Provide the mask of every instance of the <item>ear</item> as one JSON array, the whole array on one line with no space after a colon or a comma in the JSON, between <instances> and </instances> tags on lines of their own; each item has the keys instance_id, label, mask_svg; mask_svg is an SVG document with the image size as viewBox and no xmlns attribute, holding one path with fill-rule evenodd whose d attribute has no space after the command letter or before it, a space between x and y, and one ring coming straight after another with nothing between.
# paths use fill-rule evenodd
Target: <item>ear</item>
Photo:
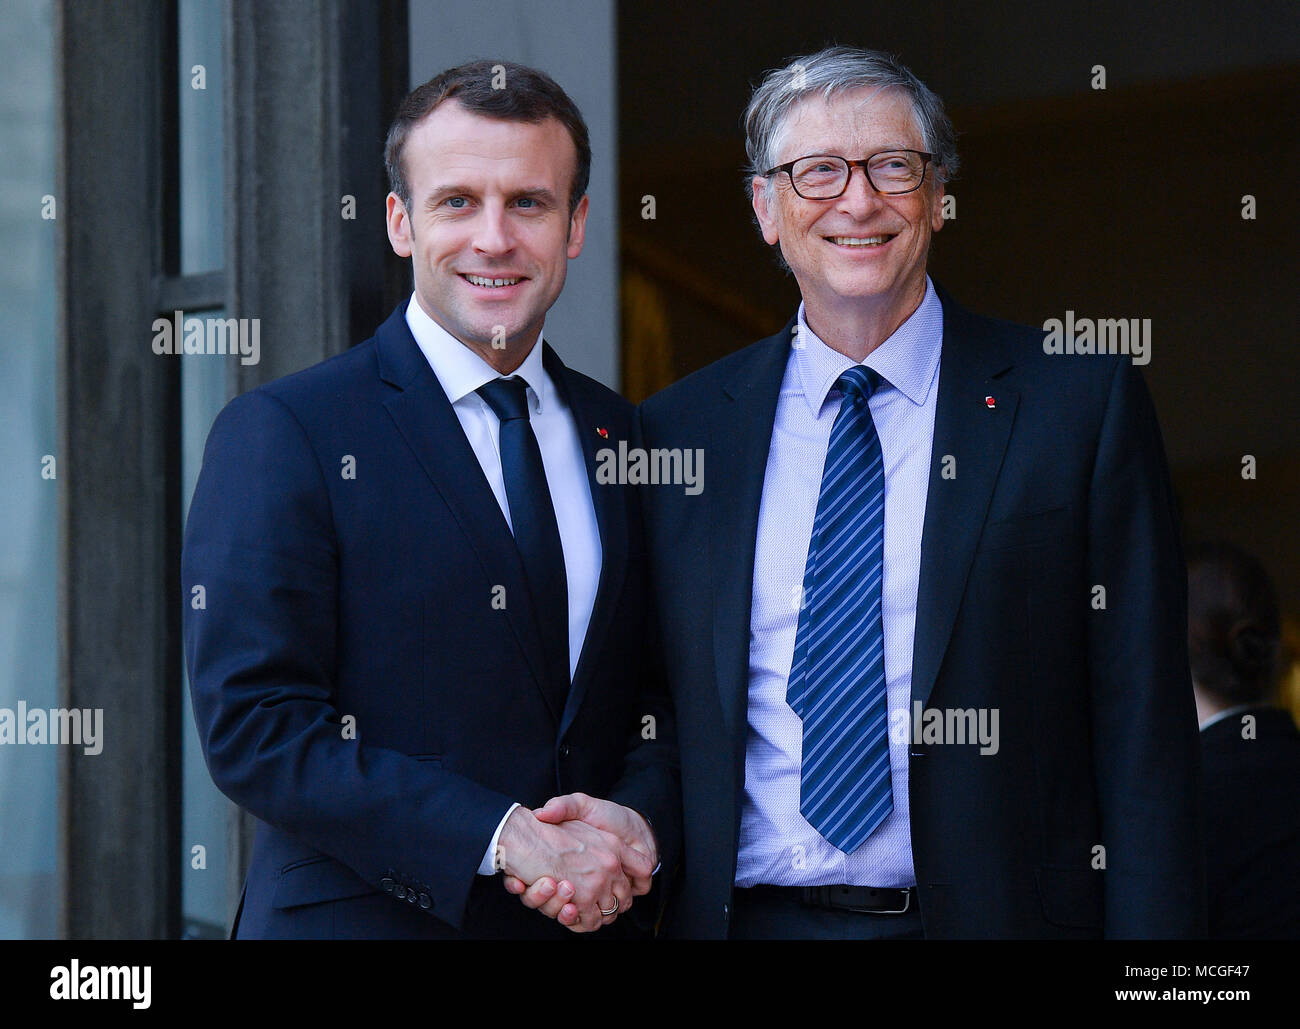
<instances>
[{"instance_id":1,"label":"ear","mask_svg":"<svg viewBox=\"0 0 1300 1029\"><path fill-rule=\"evenodd\" d=\"M943 228L944 220L942 216L943 202L945 195L945 188L943 182L936 173L930 206L930 213L932 232L938 232Z\"/></svg>"},{"instance_id":2,"label":"ear","mask_svg":"<svg viewBox=\"0 0 1300 1029\"><path fill-rule=\"evenodd\" d=\"M767 193L767 179L756 175L751 179L752 205L765 241L770 245L776 245L779 241L779 235L775 208L776 204L775 197L770 205Z\"/></svg>"},{"instance_id":3,"label":"ear","mask_svg":"<svg viewBox=\"0 0 1300 1029\"><path fill-rule=\"evenodd\" d=\"M567 249L567 255L569 259L577 258L581 253L585 240L585 226L589 205L589 196L584 195L574 210L570 220Z\"/></svg>"},{"instance_id":4,"label":"ear","mask_svg":"<svg viewBox=\"0 0 1300 1029\"><path fill-rule=\"evenodd\" d=\"M386 228L392 249L400 257L406 258L411 256L413 235L409 216L401 199L394 193L390 192L387 197L386 206Z\"/></svg>"}]
</instances>

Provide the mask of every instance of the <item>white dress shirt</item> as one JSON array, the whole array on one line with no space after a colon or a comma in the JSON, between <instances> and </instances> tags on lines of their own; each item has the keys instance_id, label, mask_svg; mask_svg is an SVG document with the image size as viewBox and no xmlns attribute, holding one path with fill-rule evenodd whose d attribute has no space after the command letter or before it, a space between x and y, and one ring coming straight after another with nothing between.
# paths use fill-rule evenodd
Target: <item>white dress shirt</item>
<instances>
[{"instance_id":1,"label":"white dress shirt","mask_svg":"<svg viewBox=\"0 0 1300 1029\"><path fill-rule=\"evenodd\" d=\"M570 676L575 672L594 606L601 568L602 549L586 465L574 416L543 366L541 335L513 375L526 380L531 425L539 446L561 538L567 580ZM500 420L476 390L486 383L501 376L485 360L446 331L427 314L413 295L406 312L407 325L447 396L508 524L512 524L507 500L499 447ZM505 813L486 851L479 874L495 874L493 857L502 827L517 803Z\"/></svg>"},{"instance_id":2,"label":"white dress shirt","mask_svg":"<svg viewBox=\"0 0 1300 1029\"><path fill-rule=\"evenodd\" d=\"M798 607L830 433L842 399L835 380L855 362L826 345L808 328L801 303L795 337L780 390L762 492L756 543L751 615L745 780L736 886L847 884L887 888L911 886L916 882L911 850L908 787L908 743L889 739L893 811L858 849L847 855L825 840L800 813L802 722L785 700L798 622ZM883 449L885 502L882 598L885 674L891 727L899 710L910 716L913 650L922 537L933 438L943 323L941 304L927 276L925 297L914 313L862 363L884 377L868 404Z\"/></svg>"}]
</instances>

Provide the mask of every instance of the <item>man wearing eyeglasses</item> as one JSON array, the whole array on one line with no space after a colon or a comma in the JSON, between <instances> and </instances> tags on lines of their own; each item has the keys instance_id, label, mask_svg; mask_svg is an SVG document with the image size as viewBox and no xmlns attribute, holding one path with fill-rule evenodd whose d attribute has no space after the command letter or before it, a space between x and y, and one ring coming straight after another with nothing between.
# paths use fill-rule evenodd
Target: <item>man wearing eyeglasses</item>
<instances>
[{"instance_id":1,"label":"man wearing eyeglasses","mask_svg":"<svg viewBox=\"0 0 1300 1029\"><path fill-rule=\"evenodd\" d=\"M667 922L670 933L707 938L1180 937L1205 933L1194 714L1187 661L1185 584L1173 498L1153 407L1138 372L1126 357L1047 354L1041 332L970 314L931 281L925 266L957 155L943 103L905 67L884 54L835 46L770 73L756 89L745 118L752 204L762 234L797 278L803 301L785 329L649 398L638 413L647 448L707 448L711 474L701 493L647 489L649 549L679 734L687 860Z\"/></svg>"}]
</instances>

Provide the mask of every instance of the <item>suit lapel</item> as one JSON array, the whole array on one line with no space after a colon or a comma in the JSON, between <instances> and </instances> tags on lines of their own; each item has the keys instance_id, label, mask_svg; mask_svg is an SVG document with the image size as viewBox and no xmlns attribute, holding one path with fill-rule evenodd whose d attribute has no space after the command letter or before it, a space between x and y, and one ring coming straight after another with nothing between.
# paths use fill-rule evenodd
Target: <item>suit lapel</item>
<instances>
[{"instance_id":1,"label":"suit lapel","mask_svg":"<svg viewBox=\"0 0 1300 1029\"><path fill-rule=\"evenodd\" d=\"M624 581L627 559L627 525L624 486L597 483L597 449L617 446L618 442L612 430L607 440L597 436L596 428L605 425L585 383L568 369L549 345L544 343L543 360L547 372L569 408L581 446L601 541L601 563L596 597L560 725L560 737L567 731L580 707L590 682L603 639L609 628Z\"/></svg>"},{"instance_id":2,"label":"suit lapel","mask_svg":"<svg viewBox=\"0 0 1300 1029\"><path fill-rule=\"evenodd\" d=\"M1015 363L1012 354L989 332L990 323L964 312L943 290L938 290L944 308L944 325L931 464L923 530L912 675L912 698L926 704L933 688L949 640L1016 413L1018 393L996 379ZM991 409L984 398L994 396L996 405ZM950 455L956 462L944 462Z\"/></svg>"},{"instance_id":3,"label":"suit lapel","mask_svg":"<svg viewBox=\"0 0 1300 1029\"><path fill-rule=\"evenodd\" d=\"M750 622L756 538L762 490L780 388L790 350L792 319L782 332L755 345L753 358L723 388L725 400L710 423L710 460L714 482L707 490L710 500L710 565L712 580L715 673L724 722L742 761L747 708Z\"/></svg>"},{"instance_id":4,"label":"suit lapel","mask_svg":"<svg viewBox=\"0 0 1300 1029\"><path fill-rule=\"evenodd\" d=\"M507 599L529 597L523 565L506 520L446 394L411 334L401 305L376 333L380 377L400 390L384 402L396 426L457 521L491 582L504 586ZM534 683L558 723L560 714L552 705L548 689L544 688L546 666L540 637L529 603L507 602L504 614L533 674Z\"/></svg>"}]
</instances>

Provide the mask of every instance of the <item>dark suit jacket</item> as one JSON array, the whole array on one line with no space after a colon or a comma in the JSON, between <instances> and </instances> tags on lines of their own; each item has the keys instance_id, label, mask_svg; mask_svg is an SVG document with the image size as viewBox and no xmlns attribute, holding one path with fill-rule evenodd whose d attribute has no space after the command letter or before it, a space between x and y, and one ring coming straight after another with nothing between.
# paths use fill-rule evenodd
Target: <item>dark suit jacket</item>
<instances>
[{"instance_id":1,"label":"dark suit jacket","mask_svg":"<svg viewBox=\"0 0 1300 1029\"><path fill-rule=\"evenodd\" d=\"M557 711L542 686L545 665L518 549L451 405L405 323L403 303L367 342L331 360L238 397L223 410L211 430L184 542L185 644L199 735L211 774L220 790L260 820L236 933L242 937L411 937L572 935L506 894L498 878L475 875L496 826L513 800L531 807L571 790L614 799L649 815L656 827L667 871L677 844L677 777L671 715L646 655L648 619L643 538L634 490L595 482L596 449L627 439L633 428L632 405L595 381L566 368L548 346L544 365L572 409L586 457L603 553L598 594L567 706ZM655 717L655 739L641 739L646 715Z\"/></svg>"},{"instance_id":2,"label":"dark suit jacket","mask_svg":"<svg viewBox=\"0 0 1300 1029\"><path fill-rule=\"evenodd\" d=\"M913 744L909 758L912 848L925 933L932 937L1186 936L1205 933L1204 884L1198 798L1196 725L1186 650L1186 577L1160 434L1143 380L1127 358L1048 356L1037 330L974 316L942 292L944 330L930 480L924 522L913 667L913 698L932 708L999 709L1000 750L982 757L977 746ZM783 331L719 361L647 400L638 413L646 447L704 447L710 471L699 496L674 488L646 488L649 552L678 727L684 806L684 877L667 917L670 931L697 938L727 935L744 783L749 631L757 519L778 394L790 349L789 324ZM1105 610L1093 610L1093 585L1105 586ZM944 455L955 457L955 477L943 477ZM1104 846L1105 871L1093 868L1098 846Z\"/></svg>"},{"instance_id":3,"label":"dark suit jacket","mask_svg":"<svg viewBox=\"0 0 1300 1029\"><path fill-rule=\"evenodd\" d=\"M1243 738L1242 714L1233 715L1206 728L1201 735L1207 838L1207 872L1209 891L1209 931L1212 938L1300 939L1300 733L1288 712L1274 707L1254 707L1245 713L1255 718L1253 738Z\"/></svg>"}]
</instances>

